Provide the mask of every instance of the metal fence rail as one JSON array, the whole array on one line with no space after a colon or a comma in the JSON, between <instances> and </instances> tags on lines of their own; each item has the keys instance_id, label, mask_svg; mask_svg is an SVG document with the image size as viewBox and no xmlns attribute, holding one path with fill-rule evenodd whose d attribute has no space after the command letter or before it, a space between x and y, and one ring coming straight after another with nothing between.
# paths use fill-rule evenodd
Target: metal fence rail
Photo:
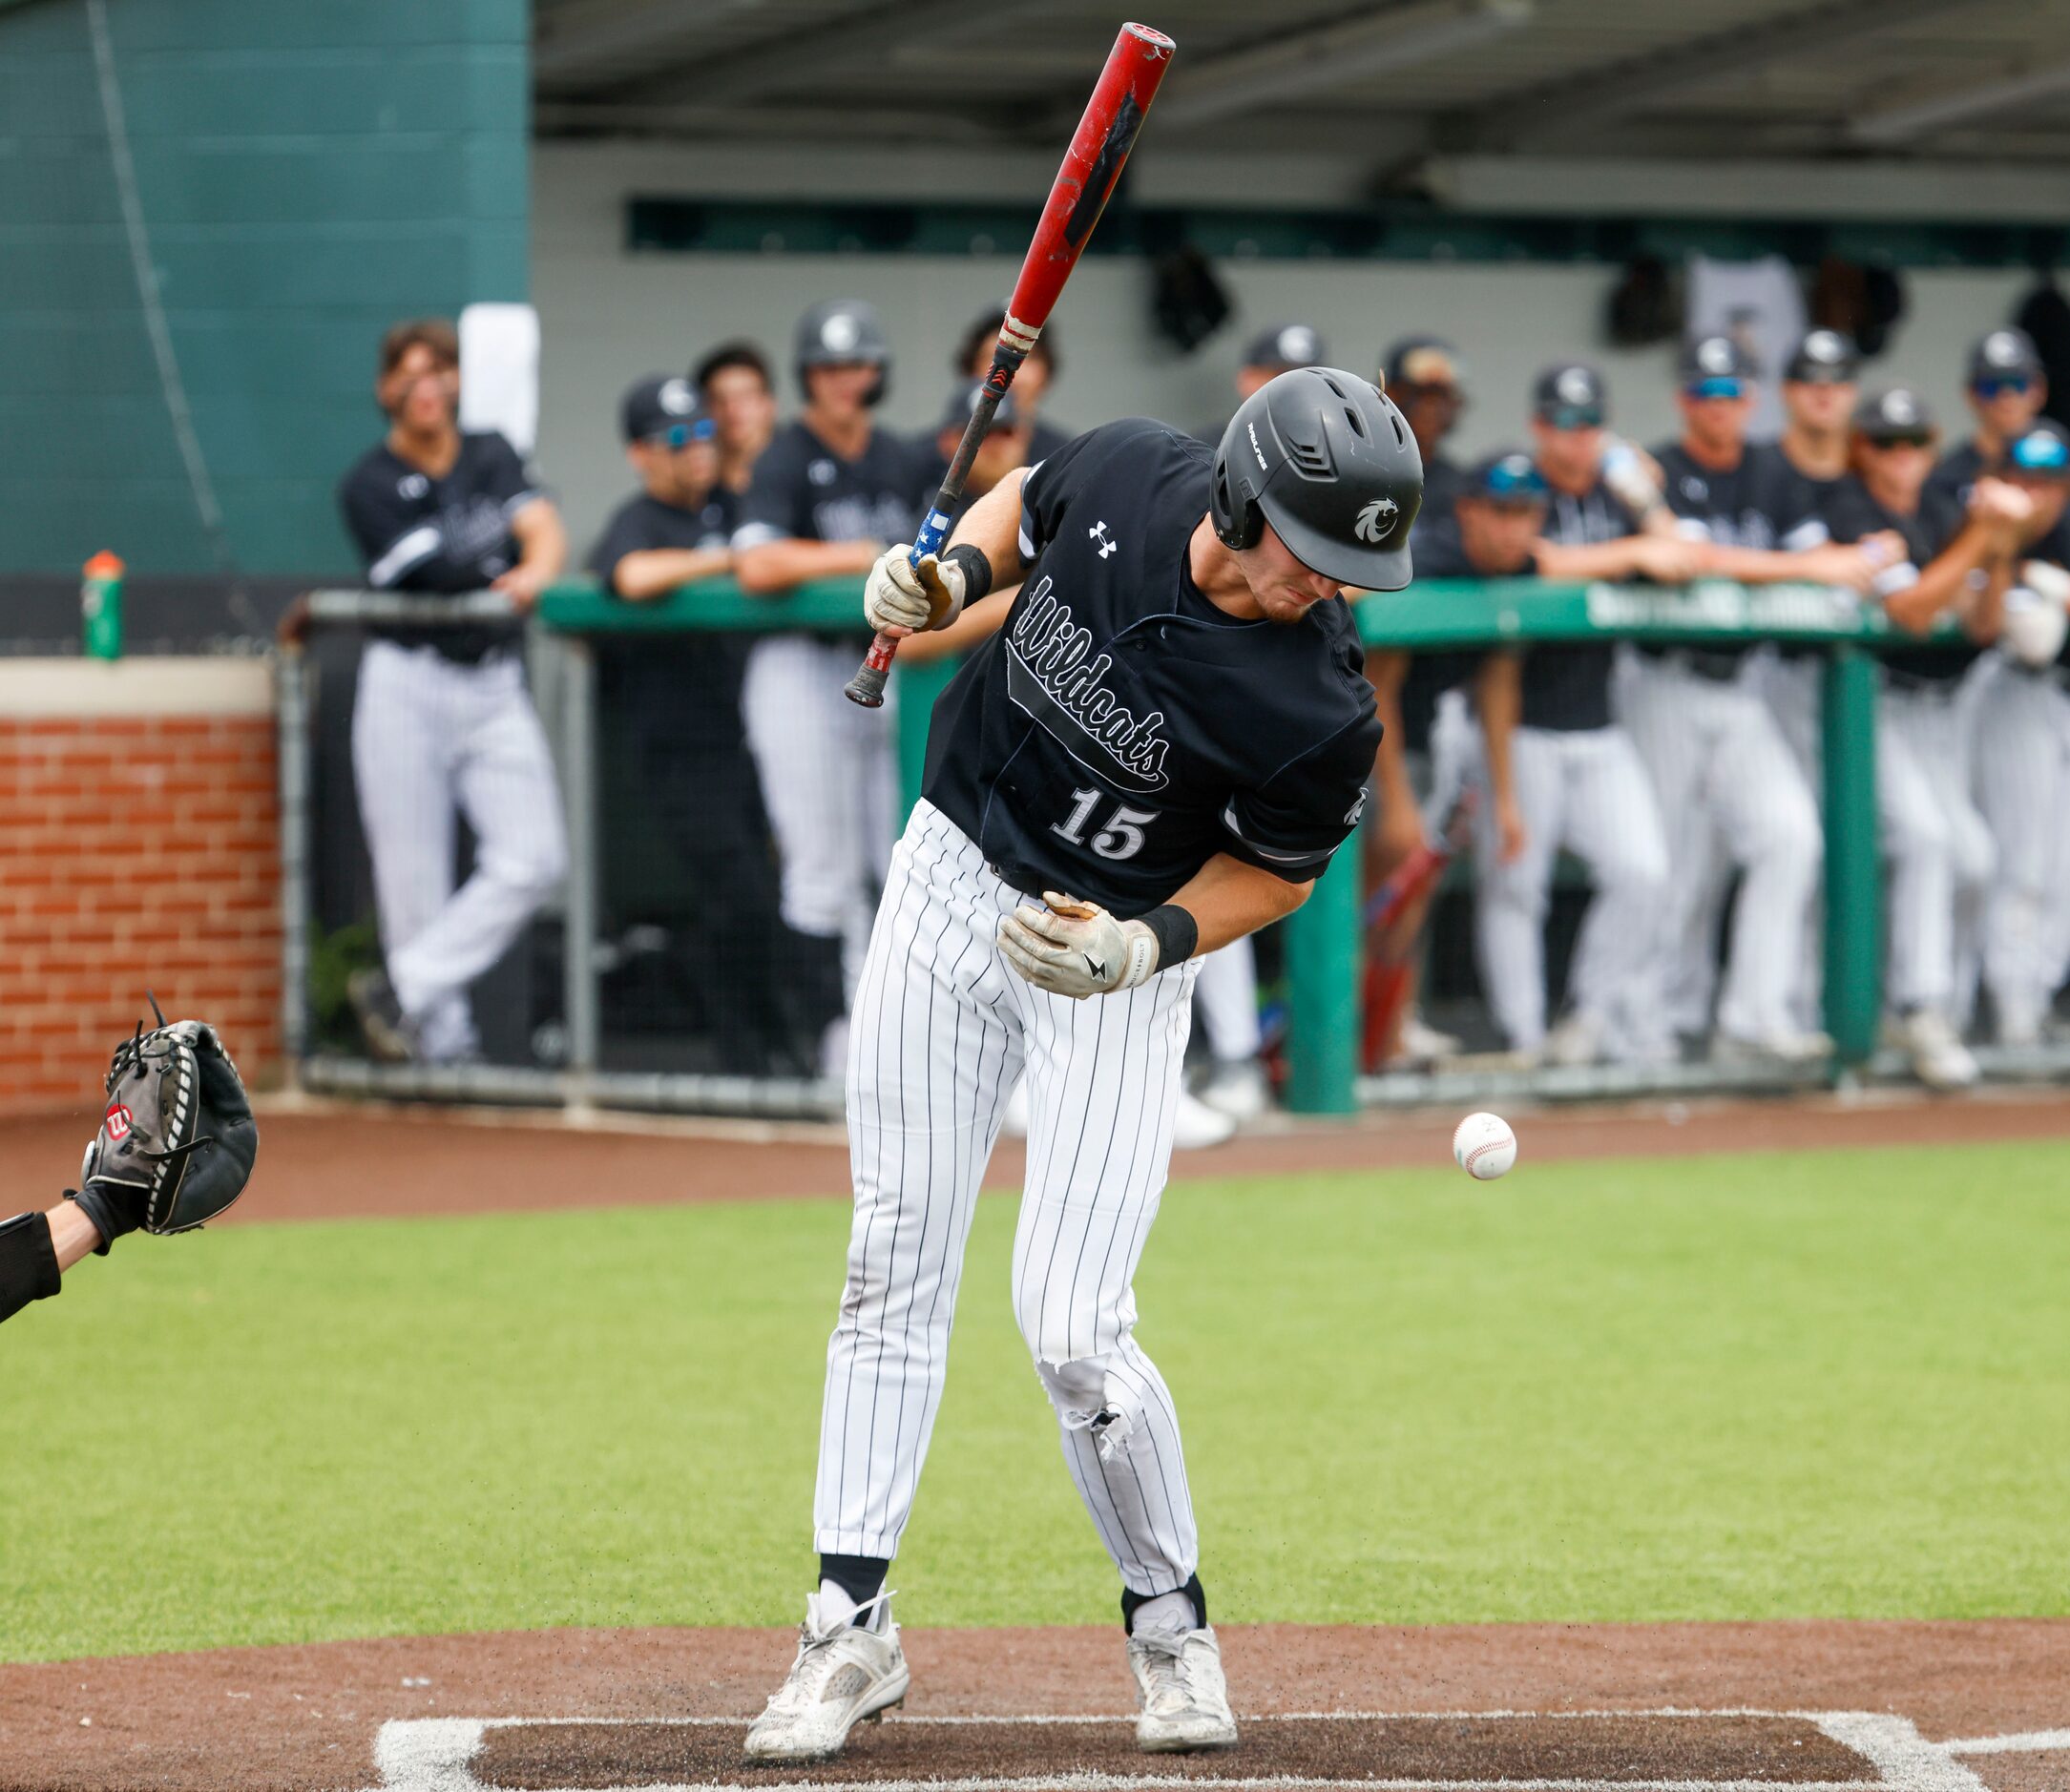
<instances>
[{"instance_id":1,"label":"metal fence rail","mask_svg":"<svg viewBox=\"0 0 2070 1792\"><path fill-rule=\"evenodd\" d=\"M609 640L713 633L856 632L860 581L813 583L778 599L749 597L723 578L685 588L659 601L628 605L578 581L554 587L539 605L533 635L554 669L571 854L561 975L567 1051L563 1066L376 1066L311 1052L306 1002L311 826L307 681L292 651L281 677L282 853L287 903L286 1035L307 1086L345 1093L804 1116L839 1113L840 1089L826 1079L636 1071L603 1066L603 837L598 786L598 648ZM1874 1057L1881 1005L1881 880L1874 809L1874 649L1898 637L1876 608L1818 585L1747 588L1714 580L1681 589L1516 581L1431 581L1359 602L1360 633L1372 647L1467 648L1601 637L1686 644L1786 639L1825 651L1826 1013L1837 1051L1834 1073L1873 1078L1895 1068ZM1496 1073L1468 1071L1360 1077L1357 1066L1360 865L1345 852L1285 927L1288 1009L1286 1105L1296 1113L1349 1113L1362 1102L1487 1099L1521 1092L1552 1098L1787 1087L1824 1079L1825 1072L1725 1073L1701 1065ZM311 594L308 615L317 626L467 623L509 614L496 593L445 599L331 590ZM940 663L899 668L893 686L905 804L916 800L931 702L954 669ZM2046 1053L1985 1054L1987 1063L2010 1074L2036 1074L2064 1067Z\"/></svg>"}]
</instances>

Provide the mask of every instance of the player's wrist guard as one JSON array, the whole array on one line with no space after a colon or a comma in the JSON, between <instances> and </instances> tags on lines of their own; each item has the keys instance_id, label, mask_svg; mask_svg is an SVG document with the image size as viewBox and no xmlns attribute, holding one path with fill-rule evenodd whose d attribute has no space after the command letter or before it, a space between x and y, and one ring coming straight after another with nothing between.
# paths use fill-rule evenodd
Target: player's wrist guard
<instances>
[{"instance_id":1,"label":"player's wrist guard","mask_svg":"<svg viewBox=\"0 0 2070 1792\"><path fill-rule=\"evenodd\" d=\"M1158 949L1155 969L1180 964L1194 956L1198 946L1199 932L1197 919L1181 906L1167 903L1140 917L1141 923L1155 938Z\"/></svg>"},{"instance_id":2,"label":"player's wrist guard","mask_svg":"<svg viewBox=\"0 0 2070 1792\"><path fill-rule=\"evenodd\" d=\"M992 588L994 573L983 551L972 544L962 543L950 548L941 557L944 564L956 566L963 574L962 604L967 605L986 595Z\"/></svg>"}]
</instances>

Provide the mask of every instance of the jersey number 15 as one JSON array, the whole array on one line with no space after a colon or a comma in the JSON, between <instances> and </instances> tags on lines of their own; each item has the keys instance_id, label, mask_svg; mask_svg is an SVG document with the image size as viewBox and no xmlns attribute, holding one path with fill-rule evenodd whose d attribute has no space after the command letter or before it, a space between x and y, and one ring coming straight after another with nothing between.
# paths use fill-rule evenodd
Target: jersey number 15
<instances>
[{"instance_id":1,"label":"jersey number 15","mask_svg":"<svg viewBox=\"0 0 2070 1792\"><path fill-rule=\"evenodd\" d=\"M1053 823L1050 830L1076 846L1089 844L1093 851L1104 858L1117 861L1130 859L1145 844L1144 826L1157 819L1157 812L1138 810L1117 803L1105 825L1088 843L1083 836L1104 793L1095 788L1073 790L1074 809L1062 823Z\"/></svg>"}]
</instances>

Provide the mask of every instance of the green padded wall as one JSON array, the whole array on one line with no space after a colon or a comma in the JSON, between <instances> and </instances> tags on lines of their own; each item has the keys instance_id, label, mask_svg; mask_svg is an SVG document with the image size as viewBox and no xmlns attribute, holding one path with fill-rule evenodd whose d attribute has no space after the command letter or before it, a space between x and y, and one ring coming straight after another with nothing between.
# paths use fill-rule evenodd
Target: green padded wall
<instances>
[{"instance_id":1,"label":"green padded wall","mask_svg":"<svg viewBox=\"0 0 2070 1792\"><path fill-rule=\"evenodd\" d=\"M252 574L338 574L354 568L330 496L337 475L380 429L370 392L377 336L395 318L527 296L528 5L525 0L108 0L109 28L149 242L196 426L238 563ZM0 12L0 573L74 570L97 547L115 548L140 573L208 573L214 565L178 450L130 261L84 0L29 0Z\"/></svg>"}]
</instances>

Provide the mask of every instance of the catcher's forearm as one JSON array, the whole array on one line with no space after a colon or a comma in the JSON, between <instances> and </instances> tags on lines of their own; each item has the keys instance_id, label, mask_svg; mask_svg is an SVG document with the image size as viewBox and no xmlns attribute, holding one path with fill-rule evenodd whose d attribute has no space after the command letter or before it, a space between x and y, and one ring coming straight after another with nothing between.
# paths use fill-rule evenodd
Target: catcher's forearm
<instances>
[{"instance_id":1,"label":"catcher's forearm","mask_svg":"<svg viewBox=\"0 0 2070 1792\"><path fill-rule=\"evenodd\" d=\"M86 1213L73 1201L61 1201L46 1212L52 1243L60 1270L67 1270L95 1250L101 1242L100 1235Z\"/></svg>"}]
</instances>

